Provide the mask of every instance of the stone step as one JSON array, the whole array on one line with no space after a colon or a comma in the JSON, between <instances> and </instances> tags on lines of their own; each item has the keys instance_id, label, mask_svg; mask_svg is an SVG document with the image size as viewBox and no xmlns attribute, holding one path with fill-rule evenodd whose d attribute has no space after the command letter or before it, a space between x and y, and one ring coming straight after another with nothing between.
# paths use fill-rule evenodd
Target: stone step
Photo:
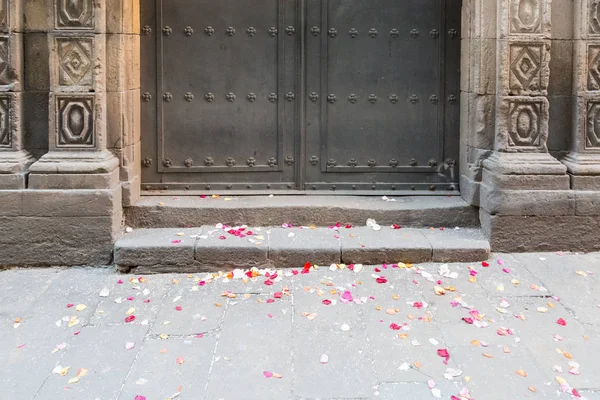
<instances>
[{"instance_id":1,"label":"stone step","mask_svg":"<svg viewBox=\"0 0 600 400\"><path fill-rule=\"evenodd\" d=\"M334 229L301 227L265 227L247 228L242 231L243 238L214 225L195 228L164 228L136 229L122 237L115 245L115 264L123 271L134 269L139 273L216 271L237 268L264 267L285 268L300 268L307 262L319 265L329 265L333 263L359 264L446 262L473 262L486 260L490 252L490 245L478 228L433 229L395 228L383 226L377 231L365 226Z\"/></svg>"},{"instance_id":2,"label":"stone step","mask_svg":"<svg viewBox=\"0 0 600 400\"><path fill-rule=\"evenodd\" d=\"M126 222L129 226L137 228L167 228L210 225L219 222L230 225L271 226L278 226L282 224L328 226L337 223L359 225L364 225L369 217L384 225L396 224L406 227L479 227L478 208L471 207L458 196L410 196L390 198L395 201L386 201L380 196L246 196L230 197L222 196L218 198L194 196L145 196L133 206L126 209Z\"/></svg>"}]
</instances>

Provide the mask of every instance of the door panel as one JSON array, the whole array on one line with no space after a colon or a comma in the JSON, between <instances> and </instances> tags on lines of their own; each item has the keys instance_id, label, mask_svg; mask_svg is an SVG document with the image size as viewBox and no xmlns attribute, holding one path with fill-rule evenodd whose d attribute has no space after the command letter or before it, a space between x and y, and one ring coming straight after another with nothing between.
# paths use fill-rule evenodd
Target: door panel
<instances>
[{"instance_id":1,"label":"door panel","mask_svg":"<svg viewBox=\"0 0 600 400\"><path fill-rule=\"evenodd\" d=\"M460 41L460 0L255 0L249 4L233 0L142 0L142 27L142 32L142 71L143 189L237 190L378 191L440 191L457 188L458 116Z\"/></svg>"}]
</instances>

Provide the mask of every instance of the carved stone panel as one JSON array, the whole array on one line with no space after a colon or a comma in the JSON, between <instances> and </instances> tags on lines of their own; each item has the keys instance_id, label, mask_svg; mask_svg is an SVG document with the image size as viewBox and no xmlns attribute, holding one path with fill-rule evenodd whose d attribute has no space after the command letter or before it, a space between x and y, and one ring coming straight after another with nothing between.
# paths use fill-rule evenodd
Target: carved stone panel
<instances>
[{"instance_id":1,"label":"carved stone panel","mask_svg":"<svg viewBox=\"0 0 600 400\"><path fill-rule=\"evenodd\" d=\"M56 5L55 9L56 29L94 29L94 8L91 0L55 0Z\"/></svg>"},{"instance_id":2,"label":"carved stone panel","mask_svg":"<svg viewBox=\"0 0 600 400\"><path fill-rule=\"evenodd\" d=\"M585 139L585 147L593 149L600 149L600 99L594 99L588 101L586 105L586 116Z\"/></svg>"},{"instance_id":3,"label":"carved stone panel","mask_svg":"<svg viewBox=\"0 0 600 400\"><path fill-rule=\"evenodd\" d=\"M533 33L542 33L542 5L543 0L511 0L510 17L510 34Z\"/></svg>"},{"instance_id":4,"label":"carved stone panel","mask_svg":"<svg viewBox=\"0 0 600 400\"><path fill-rule=\"evenodd\" d=\"M94 95L80 95L78 96L56 96L56 122L57 142L57 147L68 148L95 147L94 120Z\"/></svg>"},{"instance_id":5,"label":"carved stone panel","mask_svg":"<svg viewBox=\"0 0 600 400\"><path fill-rule=\"evenodd\" d=\"M12 131L10 127L10 98L7 96L0 96L0 148L12 148Z\"/></svg>"},{"instance_id":6,"label":"carved stone panel","mask_svg":"<svg viewBox=\"0 0 600 400\"><path fill-rule=\"evenodd\" d=\"M519 95L546 95L549 80L548 55L545 43L511 43L509 47L509 58L510 62L509 71L509 84L510 94Z\"/></svg>"},{"instance_id":7,"label":"carved stone panel","mask_svg":"<svg viewBox=\"0 0 600 400\"><path fill-rule=\"evenodd\" d=\"M540 97L508 97L503 99L500 116L498 123L500 132L506 134L504 138L508 147L504 150L511 151L519 151L518 147L531 149L533 147L545 151L548 131L548 102L546 98Z\"/></svg>"},{"instance_id":8,"label":"carved stone panel","mask_svg":"<svg viewBox=\"0 0 600 400\"><path fill-rule=\"evenodd\" d=\"M5 36L0 36L0 85L6 85L10 84L10 73L9 75L10 68L10 64L9 37Z\"/></svg>"},{"instance_id":9,"label":"carved stone panel","mask_svg":"<svg viewBox=\"0 0 600 400\"><path fill-rule=\"evenodd\" d=\"M0 31L5 31L9 28L8 11L8 0L0 0Z\"/></svg>"},{"instance_id":10,"label":"carved stone panel","mask_svg":"<svg viewBox=\"0 0 600 400\"><path fill-rule=\"evenodd\" d=\"M58 56L58 66L59 72L58 77L59 85L64 86L92 86L93 78L93 70L92 66L93 62L93 38L56 38L56 45Z\"/></svg>"}]
</instances>

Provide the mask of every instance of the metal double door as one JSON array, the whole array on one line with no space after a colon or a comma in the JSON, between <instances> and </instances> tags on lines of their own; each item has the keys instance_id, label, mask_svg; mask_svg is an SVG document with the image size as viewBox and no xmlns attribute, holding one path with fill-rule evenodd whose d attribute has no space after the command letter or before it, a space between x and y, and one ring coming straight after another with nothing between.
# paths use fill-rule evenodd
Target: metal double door
<instances>
[{"instance_id":1,"label":"metal double door","mask_svg":"<svg viewBox=\"0 0 600 400\"><path fill-rule=\"evenodd\" d=\"M460 0L251 0L141 0L142 188L146 190L233 191L259 192L268 191L348 192L355 193L409 192L444 193L457 189L457 171L459 116Z\"/></svg>"}]
</instances>

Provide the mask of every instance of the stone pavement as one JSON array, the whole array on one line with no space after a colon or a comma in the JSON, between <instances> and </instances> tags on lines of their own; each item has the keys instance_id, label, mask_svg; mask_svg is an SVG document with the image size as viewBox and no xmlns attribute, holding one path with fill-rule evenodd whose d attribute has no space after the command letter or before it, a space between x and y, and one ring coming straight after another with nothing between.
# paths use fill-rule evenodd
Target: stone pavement
<instances>
[{"instance_id":1,"label":"stone pavement","mask_svg":"<svg viewBox=\"0 0 600 400\"><path fill-rule=\"evenodd\" d=\"M543 254L494 254L488 263L367 266L323 266L304 270L258 271L212 274L121 275L110 269L19 269L0 272L0 360L0 399L37 400L78 399L86 400L203 399L213 400L272 399L479 399L600 399L600 293L600 252L586 255L547 253Z\"/></svg>"}]
</instances>

